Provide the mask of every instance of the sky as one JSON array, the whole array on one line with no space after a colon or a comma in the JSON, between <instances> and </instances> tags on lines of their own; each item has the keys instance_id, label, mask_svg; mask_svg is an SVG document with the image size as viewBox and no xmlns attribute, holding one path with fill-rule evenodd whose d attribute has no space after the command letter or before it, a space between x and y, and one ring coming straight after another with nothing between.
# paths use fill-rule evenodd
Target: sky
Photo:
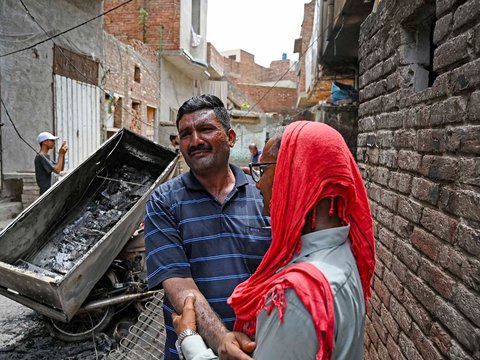
<instances>
[{"instance_id":1,"label":"sky","mask_svg":"<svg viewBox=\"0 0 480 360\"><path fill-rule=\"evenodd\" d=\"M310 0L208 0L207 39L219 52L237 49L242 49L254 55L256 63L265 67L269 67L272 60L282 60L282 53L286 53L288 59L297 60L298 54L293 54L294 42L300 35L303 18L304 4Z\"/></svg>"}]
</instances>

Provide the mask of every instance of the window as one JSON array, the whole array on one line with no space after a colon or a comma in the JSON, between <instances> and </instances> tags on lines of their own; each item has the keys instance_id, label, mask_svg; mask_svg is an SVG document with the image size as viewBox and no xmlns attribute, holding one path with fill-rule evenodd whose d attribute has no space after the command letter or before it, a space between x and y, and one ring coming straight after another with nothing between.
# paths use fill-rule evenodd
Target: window
<instances>
[{"instance_id":1,"label":"window","mask_svg":"<svg viewBox=\"0 0 480 360\"><path fill-rule=\"evenodd\" d=\"M153 107L147 106L147 120L146 133L146 137L153 141L154 138L154 130L156 113L156 109Z\"/></svg>"},{"instance_id":2,"label":"window","mask_svg":"<svg viewBox=\"0 0 480 360\"><path fill-rule=\"evenodd\" d=\"M198 0L192 0L192 28L195 33L199 35L201 34L200 24L201 12L200 6L202 1Z\"/></svg>"},{"instance_id":3,"label":"window","mask_svg":"<svg viewBox=\"0 0 480 360\"><path fill-rule=\"evenodd\" d=\"M169 111L169 121L173 123L177 122L176 121L177 111L173 110L175 109L170 108Z\"/></svg>"},{"instance_id":4,"label":"window","mask_svg":"<svg viewBox=\"0 0 480 360\"><path fill-rule=\"evenodd\" d=\"M137 66L135 66L134 71L134 81L138 83L140 83L141 79L141 72L139 67Z\"/></svg>"},{"instance_id":5,"label":"window","mask_svg":"<svg viewBox=\"0 0 480 360\"><path fill-rule=\"evenodd\" d=\"M122 99L120 96L118 99L116 99L114 111L114 118L113 124L115 128L121 128L123 127L122 116L122 112L123 108Z\"/></svg>"},{"instance_id":6,"label":"window","mask_svg":"<svg viewBox=\"0 0 480 360\"><path fill-rule=\"evenodd\" d=\"M407 39L407 43L402 53L405 61L410 64L410 73L412 77L413 86L415 91L420 91L432 86L438 74L433 71L433 57L435 49L433 41L433 37L436 19L436 13L435 4L430 3L422 7L411 16L403 25Z\"/></svg>"},{"instance_id":7,"label":"window","mask_svg":"<svg viewBox=\"0 0 480 360\"><path fill-rule=\"evenodd\" d=\"M141 133L142 127L142 118L141 103L137 101L132 101L132 110L130 126L130 130L131 130L137 133Z\"/></svg>"}]
</instances>

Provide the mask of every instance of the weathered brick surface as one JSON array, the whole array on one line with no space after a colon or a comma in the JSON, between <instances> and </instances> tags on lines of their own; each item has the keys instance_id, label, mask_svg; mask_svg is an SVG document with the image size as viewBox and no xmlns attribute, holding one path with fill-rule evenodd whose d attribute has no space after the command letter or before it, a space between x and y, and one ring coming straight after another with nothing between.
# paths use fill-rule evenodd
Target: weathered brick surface
<instances>
[{"instance_id":1,"label":"weathered brick surface","mask_svg":"<svg viewBox=\"0 0 480 360\"><path fill-rule=\"evenodd\" d=\"M155 54L149 47L140 42L136 41L136 48L125 44L109 34L104 33L105 71L105 89L109 92L121 98L121 107L119 101L115 107L115 113L118 114L116 127L125 127L140 134L150 137L153 141L155 121L150 126L147 117L147 105L157 109L161 106L158 98L159 88L159 69ZM134 117L135 113L132 106L133 101L139 104L138 118ZM140 82L135 81L134 76L135 66L140 70Z\"/></svg>"},{"instance_id":2,"label":"weathered brick surface","mask_svg":"<svg viewBox=\"0 0 480 360\"><path fill-rule=\"evenodd\" d=\"M369 314L365 358L449 359L480 358L480 123L480 8L478 0L436 0L433 12L433 40L431 44L416 44L415 26L425 23L426 2L419 0L394 1L386 0L381 2L376 14L371 14L361 26L359 51L361 100L359 107L359 116L357 161L364 172L374 217L378 269L373 284L372 310ZM420 91L414 90L425 61L423 55L433 50L434 81ZM428 51L422 46L432 46Z\"/></svg>"},{"instance_id":3,"label":"weathered brick surface","mask_svg":"<svg viewBox=\"0 0 480 360\"><path fill-rule=\"evenodd\" d=\"M390 304L390 312L402 331L405 333L409 333L412 323L412 319L402 304L394 298L392 298Z\"/></svg>"},{"instance_id":4,"label":"weathered brick surface","mask_svg":"<svg viewBox=\"0 0 480 360\"><path fill-rule=\"evenodd\" d=\"M144 42L150 46L156 51L160 49L167 50L172 50L179 49L180 45L180 0L160 1L149 1L133 0L132 2L104 16L104 30L111 34L123 42L132 45L134 41ZM120 0L104 0L104 7L106 11L124 2ZM140 11L143 7L148 14L145 23L145 29L142 22Z\"/></svg>"},{"instance_id":5,"label":"weathered brick surface","mask_svg":"<svg viewBox=\"0 0 480 360\"><path fill-rule=\"evenodd\" d=\"M471 227L464 223L458 225L454 240L461 247L466 251L471 254L475 256L480 256L480 229Z\"/></svg>"},{"instance_id":6,"label":"weathered brick surface","mask_svg":"<svg viewBox=\"0 0 480 360\"><path fill-rule=\"evenodd\" d=\"M454 14L454 18L453 29L455 30L464 26L467 24L476 20L480 17L480 2L477 0L470 0L465 3L457 8Z\"/></svg>"},{"instance_id":7,"label":"weathered brick surface","mask_svg":"<svg viewBox=\"0 0 480 360\"><path fill-rule=\"evenodd\" d=\"M426 207L423 211L422 216L420 223L426 229L443 240L451 243L454 239L454 235L458 224L458 220L447 215L440 211L430 208Z\"/></svg>"},{"instance_id":8,"label":"weathered brick surface","mask_svg":"<svg viewBox=\"0 0 480 360\"><path fill-rule=\"evenodd\" d=\"M427 336L427 335L423 333L415 323L412 325L412 329L409 335L418 350L422 356L423 359L440 359L441 355Z\"/></svg>"},{"instance_id":9,"label":"weathered brick surface","mask_svg":"<svg viewBox=\"0 0 480 360\"><path fill-rule=\"evenodd\" d=\"M422 159L421 165L419 169L419 173L431 179L436 180L454 181L458 179L459 175L459 161L458 157L448 156L443 156L425 155Z\"/></svg>"},{"instance_id":10,"label":"weathered brick surface","mask_svg":"<svg viewBox=\"0 0 480 360\"><path fill-rule=\"evenodd\" d=\"M467 46L468 42L468 38L472 35L466 33L451 39L447 42L438 47L435 51L434 62L433 64L435 72L439 70L453 64L457 62L465 61L468 57Z\"/></svg>"},{"instance_id":11,"label":"weathered brick surface","mask_svg":"<svg viewBox=\"0 0 480 360\"><path fill-rule=\"evenodd\" d=\"M295 103L294 101L296 92L296 88L285 88L277 87L272 89L271 87L253 85L239 84L238 86L248 98L249 98L256 102L250 106L256 105L265 112L273 112L271 111L280 112L286 115L295 113L294 107Z\"/></svg>"}]
</instances>

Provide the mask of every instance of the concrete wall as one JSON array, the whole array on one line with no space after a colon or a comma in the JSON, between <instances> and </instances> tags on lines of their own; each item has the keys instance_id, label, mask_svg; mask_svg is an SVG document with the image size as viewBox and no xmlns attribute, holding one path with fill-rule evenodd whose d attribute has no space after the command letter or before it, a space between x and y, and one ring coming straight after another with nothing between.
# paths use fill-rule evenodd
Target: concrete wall
<instances>
[{"instance_id":1,"label":"concrete wall","mask_svg":"<svg viewBox=\"0 0 480 360\"><path fill-rule=\"evenodd\" d=\"M32 48L0 59L1 79L1 96L21 135L30 145L37 149L36 137L40 131L54 131L53 94L52 90L53 76L53 42L49 41ZM95 16L102 12L102 2L98 0L75 1L59 0L46 0L41 2L33 1L26 3L33 16L49 33L54 34ZM3 54L30 45L47 37L44 33L26 14L21 4L15 0L0 1L0 27L3 41L0 41L0 53ZM2 107L1 112L1 120L5 124L2 129L2 156L3 174L21 171L34 171L33 159L36 153L18 138ZM101 18L54 39L58 45L78 53L92 56L100 61L103 55L102 36L102 20Z\"/></svg>"},{"instance_id":2,"label":"concrete wall","mask_svg":"<svg viewBox=\"0 0 480 360\"><path fill-rule=\"evenodd\" d=\"M374 218L377 253L377 264L373 284L373 296L369 304L366 331L366 359L480 359L480 83L480 8L477 0L428 2L411 0L399 2L385 0L380 3L378 12L370 15L362 25L360 39L360 85L359 130L357 158L364 175ZM424 16L430 12L433 16L431 43L415 43L423 36L414 29L424 29L429 20ZM420 67L436 79L422 90L417 89L422 76ZM433 57L430 69L419 49L431 45Z\"/></svg>"},{"instance_id":3,"label":"concrete wall","mask_svg":"<svg viewBox=\"0 0 480 360\"><path fill-rule=\"evenodd\" d=\"M237 140L234 147L231 151L230 158L230 162L239 166L247 166L250 161L251 156L248 147L251 143L255 143L260 150L264 148L266 133L266 117L263 115L257 118L238 118L232 117L231 121L232 127L235 131L237 136Z\"/></svg>"},{"instance_id":4,"label":"concrete wall","mask_svg":"<svg viewBox=\"0 0 480 360\"><path fill-rule=\"evenodd\" d=\"M188 75L184 74L176 67L171 63L162 59L162 65L161 72L161 100L160 119L161 123L170 121L170 110L176 112L171 124L175 124L176 113L184 101L195 95L199 95L201 91L199 85L196 89L195 82ZM205 82L205 88L206 86L206 80Z\"/></svg>"},{"instance_id":5,"label":"concrete wall","mask_svg":"<svg viewBox=\"0 0 480 360\"><path fill-rule=\"evenodd\" d=\"M200 12L199 16L200 26L200 42L198 46L192 46L192 0L181 0L181 5L180 9L181 13L180 22L180 47L187 50L195 59L199 59L206 62L207 54L207 44L206 40L207 24L207 1L196 0L200 5Z\"/></svg>"}]
</instances>

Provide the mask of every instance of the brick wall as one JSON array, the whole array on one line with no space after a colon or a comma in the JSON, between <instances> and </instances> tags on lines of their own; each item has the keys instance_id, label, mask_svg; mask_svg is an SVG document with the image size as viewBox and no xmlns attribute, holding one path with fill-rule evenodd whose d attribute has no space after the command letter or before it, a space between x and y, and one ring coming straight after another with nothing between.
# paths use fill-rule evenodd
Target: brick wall
<instances>
[{"instance_id":1,"label":"brick wall","mask_svg":"<svg viewBox=\"0 0 480 360\"><path fill-rule=\"evenodd\" d=\"M240 52L240 61L226 57L224 57L224 64L225 74L228 81L233 84L245 94L247 98L257 104L250 104L251 106L255 105L254 111L272 112L279 113L283 115L290 115L294 114L294 108L296 100L296 88L281 87L277 84L272 90L270 86L259 86L257 83L268 82L274 83L284 76L282 80L290 80L294 83L297 78L294 69L290 69L291 64L289 60L285 60L273 61L270 68L266 68L254 62L254 55L242 50ZM268 91L268 95L262 98Z\"/></svg>"},{"instance_id":2,"label":"brick wall","mask_svg":"<svg viewBox=\"0 0 480 360\"><path fill-rule=\"evenodd\" d=\"M366 359L480 359L480 126L480 8L478 0L459 1L441 0L434 2L407 0L400 2L383 0L376 14L371 14L362 25L360 37L360 85L359 130L357 158L365 178L374 218L377 252L377 263L373 285L373 296L369 304L366 328ZM431 47L433 58L427 66L429 52L420 51L426 44L415 44L423 35L421 31L412 37L415 28L422 30L430 20L420 18L430 11L434 15ZM430 84L425 89L425 74L430 75Z\"/></svg>"},{"instance_id":3,"label":"brick wall","mask_svg":"<svg viewBox=\"0 0 480 360\"><path fill-rule=\"evenodd\" d=\"M262 86L239 84L238 86L248 98L255 102L262 110L264 112L273 112L280 113L283 115L292 115L295 111L294 106L296 98L296 88L286 88L276 87L272 89L266 86ZM255 106L254 111L258 111ZM254 106L255 104L251 104L249 105Z\"/></svg>"},{"instance_id":4,"label":"brick wall","mask_svg":"<svg viewBox=\"0 0 480 360\"><path fill-rule=\"evenodd\" d=\"M147 125L149 122L147 115L147 106L158 110L160 106L158 97L159 91L159 66L154 52L146 45L139 41L134 41L135 47L127 45L108 34L104 32L105 84L105 89L121 97L121 106L117 105L114 110L117 116L116 121L121 121L116 123L117 127L125 127L153 139L154 133L152 125ZM135 81L135 66L139 71L139 81ZM139 103L137 110L132 107L132 102ZM154 119L153 125L157 124Z\"/></svg>"},{"instance_id":5,"label":"brick wall","mask_svg":"<svg viewBox=\"0 0 480 360\"><path fill-rule=\"evenodd\" d=\"M180 0L151 0L147 1L139 0L133 0L132 2L104 16L104 30L111 34L123 42L132 45L135 40L143 42L149 45L152 49L158 50L161 46L163 50L172 50L179 49L180 45ZM120 4L124 0L104 0L104 9L106 11ZM143 22L140 11L143 7L147 14Z\"/></svg>"},{"instance_id":6,"label":"brick wall","mask_svg":"<svg viewBox=\"0 0 480 360\"><path fill-rule=\"evenodd\" d=\"M270 81L276 81L282 78L282 80L290 80L297 83L297 75L292 66L294 64L289 60L277 60L271 62L270 67L270 73L269 75Z\"/></svg>"}]
</instances>

